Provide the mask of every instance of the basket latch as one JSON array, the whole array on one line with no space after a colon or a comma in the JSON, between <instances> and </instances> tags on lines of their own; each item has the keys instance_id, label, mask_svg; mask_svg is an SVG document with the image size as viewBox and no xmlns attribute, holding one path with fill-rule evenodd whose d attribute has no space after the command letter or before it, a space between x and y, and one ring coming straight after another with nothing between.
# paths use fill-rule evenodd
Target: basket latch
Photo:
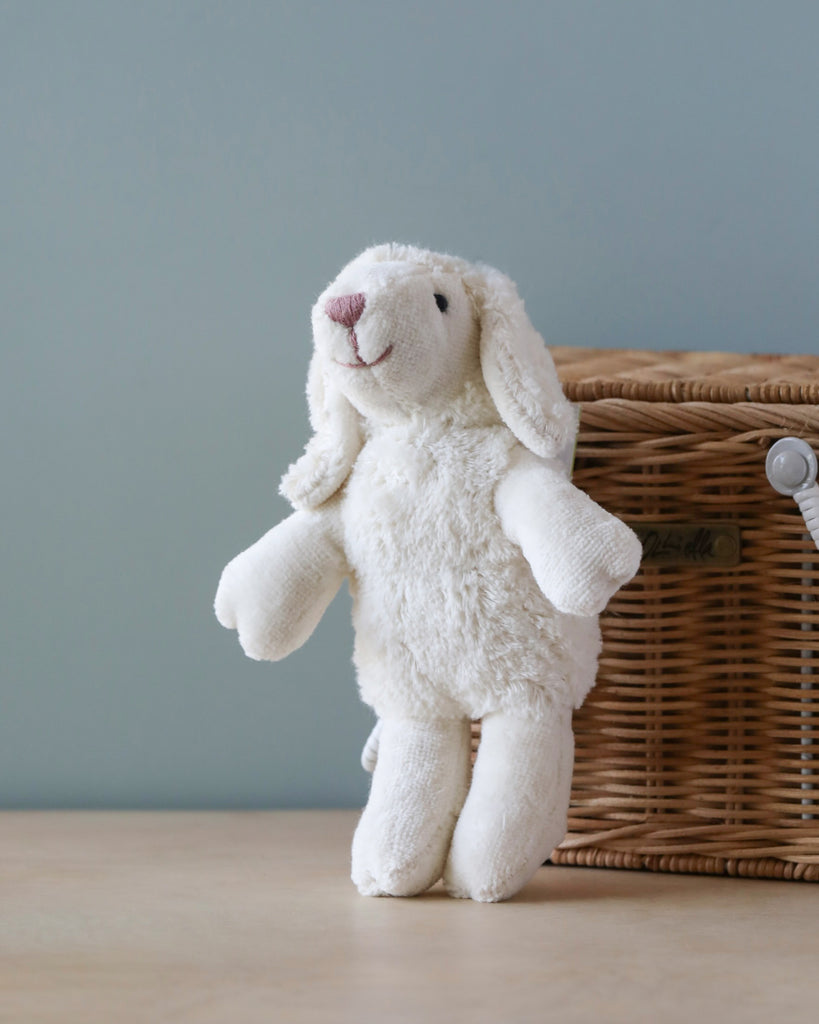
<instances>
[{"instance_id":1,"label":"basket latch","mask_svg":"<svg viewBox=\"0 0 819 1024\"><path fill-rule=\"evenodd\" d=\"M792 496L800 507L806 526L814 541L819 549L819 486L816 482L817 472L817 457L809 445L804 441L795 437L787 437L779 440L769 449L766 460L766 473L770 483L780 494Z\"/></svg>"}]
</instances>

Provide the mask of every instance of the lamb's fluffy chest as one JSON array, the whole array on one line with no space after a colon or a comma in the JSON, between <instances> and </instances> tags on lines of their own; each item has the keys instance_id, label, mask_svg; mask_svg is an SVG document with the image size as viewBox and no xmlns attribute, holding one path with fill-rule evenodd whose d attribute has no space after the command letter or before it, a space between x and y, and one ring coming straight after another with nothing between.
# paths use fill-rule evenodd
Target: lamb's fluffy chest
<instances>
[{"instance_id":1,"label":"lamb's fluffy chest","mask_svg":"<svg viewBox=\"0 0 819 1024\"><path fill-rule=\"evenodd\" d=\"M541 594L520 551L504 536L494 505L495 489L508 467L515 441L503 427L473 427L444 433L383 429L367 442L346 485L342 508L343 538L351 575L356 635L355 658L363 697L382 714L418 712L477 716L521 698L528 701L532 687L539 689L551 666L563 661L560 617Z\"/></svg>"}]
</instances>

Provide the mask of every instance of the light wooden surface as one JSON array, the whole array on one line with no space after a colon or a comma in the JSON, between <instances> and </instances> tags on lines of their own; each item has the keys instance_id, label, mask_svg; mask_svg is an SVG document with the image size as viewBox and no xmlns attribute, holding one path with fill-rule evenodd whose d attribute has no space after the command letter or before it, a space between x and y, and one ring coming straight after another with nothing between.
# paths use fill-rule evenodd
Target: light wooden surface
<instances>
[{"instance_id":1,"label":"light wooden surface","mask_svg":"<svg viewBox=\"0 0 819 1024\"><path fill-rule=\"evenodd\" d=\"M349 844L356 816L349 812L194 813L20 813L0 814L0 1018L3 1024L173 1022L293 1022L516 1022L698 1024L815 1023L819 1017L819 885L548 867L509 904L487 905L451 900L439 891L410 900L360 898L349 880Z\"/></svg>"}]
</instances>

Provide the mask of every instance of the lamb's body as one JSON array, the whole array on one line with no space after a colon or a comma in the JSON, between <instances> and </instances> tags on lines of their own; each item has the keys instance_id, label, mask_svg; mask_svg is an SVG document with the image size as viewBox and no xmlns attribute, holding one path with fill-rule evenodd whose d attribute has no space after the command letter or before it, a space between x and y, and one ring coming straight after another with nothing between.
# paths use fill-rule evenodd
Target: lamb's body
<instances>
[{"instance_id":1,"label":"lamb's body","mask_svg":"<svg viewBox=\"0 0 819 1024\"><path fill-rule=\"evenodd\" d=\"M573 754L571 714L593 683L600 642L597 616L611 595L636 572L641 546L630 530L570 484L560 458L576 436L577 418L562 392L551 358L509 279L489 268L409 247L390 245L369 250L346 267L312 309L315 349L307 386L314 436L281 485L296 511L225 567L215 607L221 624L236 629L248 655L278 661L306 641L346 576L354 597L355 657L362 696L380 715L379 742L368 745L368 763L375 762L370 796L353 840L353 877L361 893L407 895L424 891L442 876L450 893L482 900L506 899L523 885L565 833ZM470 776L470 717L483 719L480 753Z\"/></svg>"},{"instance_id":2,"label":"lamb's body","mask_svg":"<svg viewBox=\"0 0 819 1024\"><path fill-rule=\"evenodd\" d=\"M562 614L544 597L521 550L504 535L495 506L496 487L506 476L518 442L502 424L456 427L433 420L382 427L366 443L345 488L341 502L342 543L351 574L350 583L354 601L355 657L362 697L380 716L478 718L501 709L539 718L553 700L578 706L593 683L599 638L597 619Z\"/></svg>"}]
</instances>

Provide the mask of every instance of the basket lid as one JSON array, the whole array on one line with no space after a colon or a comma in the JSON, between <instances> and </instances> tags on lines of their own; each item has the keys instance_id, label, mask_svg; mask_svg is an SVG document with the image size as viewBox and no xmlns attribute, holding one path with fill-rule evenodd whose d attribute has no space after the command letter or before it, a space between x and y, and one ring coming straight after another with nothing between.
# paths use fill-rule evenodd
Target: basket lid
<instances>
[{"instance_id":1,"label":"basket lid","mask_svg":"<svg viewBox=\"0 0 819 1024\"><path fill-rule=\"evenodd\" d=\"M622 398L639 401L686 402L703 401L723 403L750 402L769 404L819 404L819 356L799 355L745 355L734 353L694 352L659 352L625 349L602 349L551 347L551 351L568 399L579 402L610 398Z\"/></svg>"}]
</instances>

